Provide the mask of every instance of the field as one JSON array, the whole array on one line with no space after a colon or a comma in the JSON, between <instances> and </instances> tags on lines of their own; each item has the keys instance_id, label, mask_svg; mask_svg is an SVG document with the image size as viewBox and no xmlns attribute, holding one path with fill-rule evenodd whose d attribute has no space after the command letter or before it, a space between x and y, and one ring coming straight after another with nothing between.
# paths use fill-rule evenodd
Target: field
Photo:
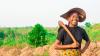
<instances>
[{"instance_id":1,"label":"field","mask_svg":"<svg viewBox=\"0 0 100 56\"><path fill-rule=\"evenodd\" d=\"M39 24L37 28L34 27L29 26L31 27L23 27L17 28L19 27L9 28L0 28L0 47L1 45L0 50L0 56L60 56L58 55L62 56L61 55L62 50L56 50L53 48L53 44L55 41L56 40L58 27L46 27L38 28L40 27L42 26L40 25ZM86 52L81 55L84 56L100 56L100 23L92 25L91 26L88 22L86 25L86 26L83 27L86 31L88 34L91 41L91 43L89 47L86 51ZM42 35L36 35L37 33L33 33L38 31L38 34L40 31L41 31L43 32L39 34L42 34L44 35L43 36L44 36L46 41L43 41L40 37L39 39L39 36L42 36ZM85 42L84 41L83 39L82 46L83 46ZM36 41L37 40L41 40L40 39L42 40L40 42ZM32 38L32 36L34 37L34 36L38 38L36 38ZM40 29L39 32L37 29L39 28ZM34 30L35 28L36 30L36 31ZM37 39L35 40L33 39ZM33 40L35 41L32 41Z\"/></svg>"}]
</instances>

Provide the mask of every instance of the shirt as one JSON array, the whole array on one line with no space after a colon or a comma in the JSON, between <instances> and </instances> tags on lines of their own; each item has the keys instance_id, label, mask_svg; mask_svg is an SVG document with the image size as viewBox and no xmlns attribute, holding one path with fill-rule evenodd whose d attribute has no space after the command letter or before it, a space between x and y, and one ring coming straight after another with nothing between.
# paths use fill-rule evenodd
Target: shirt
<instances>
[{"instance_id":1,"label":"shirt","mask_svg":"<svg viewBox=\"0 0 100 56\"><path fill-rule=\"evenodd\" d=\"M80 44L81 44L83 38L85 41L89 41L89 38L85 30L82 28L78 26L76 27L69 27L67 24L66 26L74 37L76 41ZM58 33L57 38L60 42L61 41L62 44L64 45L68 44L72 44L73 42L71 38L65 30L61 27L58 29Z\"/></svg>"}]
</instances>

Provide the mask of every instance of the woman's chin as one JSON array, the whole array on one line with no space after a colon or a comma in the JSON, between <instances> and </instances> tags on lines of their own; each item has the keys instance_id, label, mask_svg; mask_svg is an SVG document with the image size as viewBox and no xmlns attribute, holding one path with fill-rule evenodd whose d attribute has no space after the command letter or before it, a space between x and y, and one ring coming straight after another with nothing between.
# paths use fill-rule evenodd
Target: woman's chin
<instances>
[{"instance_id":1,"label":"woman's chin","mask_svg":"<svg viewBox=\"0 0 100 56\"><path fill-rule=\"evenodd\" d=\"M77 26L77 24L72 24L75 26Z\"/></svg>"}]
</instances>

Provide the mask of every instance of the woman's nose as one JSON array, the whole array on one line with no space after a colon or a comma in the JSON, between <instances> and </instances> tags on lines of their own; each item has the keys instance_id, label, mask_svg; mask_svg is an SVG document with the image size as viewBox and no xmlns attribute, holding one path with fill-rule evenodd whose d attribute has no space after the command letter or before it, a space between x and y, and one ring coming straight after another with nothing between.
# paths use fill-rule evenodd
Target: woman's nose
<instances>
[{"instance_id":1,"label":"woman's nose","mask_svg":"<svg viewBox=\"0 0 100 56\"><path fill-rule=\"evenodd\" d=\"M74 24L75 23L79 22L77 20L73 20Z\"/></svg>"}]
</instances>

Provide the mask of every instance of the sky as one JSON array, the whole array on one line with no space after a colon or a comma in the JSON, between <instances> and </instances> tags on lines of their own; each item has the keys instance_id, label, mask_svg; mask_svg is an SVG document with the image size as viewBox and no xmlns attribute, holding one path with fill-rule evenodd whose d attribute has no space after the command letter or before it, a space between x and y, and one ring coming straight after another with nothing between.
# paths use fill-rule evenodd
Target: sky
<instances>
[{"instance_id":1,"label":"sky","mask_svg":"<svg viewBox=\"0 0 100 56\"><path fill-rule=\"evenodd\" d=\"M67 23L67 21L59 16L63 14L66 12L70 9L76 7L78 7L84 9L86 11L87 17L85 21L81 23L78 24L80 25L84 25L85 22L90 22L91 24L100 23L100 6L99 8L100 4L100 1L98 0L0 0L0 27L19 27L32 26L38 23L39 23L45 27L53 27L58 26L58 21L60 20L64 22L66 25Z\"/></svg>"}]
</instances>

